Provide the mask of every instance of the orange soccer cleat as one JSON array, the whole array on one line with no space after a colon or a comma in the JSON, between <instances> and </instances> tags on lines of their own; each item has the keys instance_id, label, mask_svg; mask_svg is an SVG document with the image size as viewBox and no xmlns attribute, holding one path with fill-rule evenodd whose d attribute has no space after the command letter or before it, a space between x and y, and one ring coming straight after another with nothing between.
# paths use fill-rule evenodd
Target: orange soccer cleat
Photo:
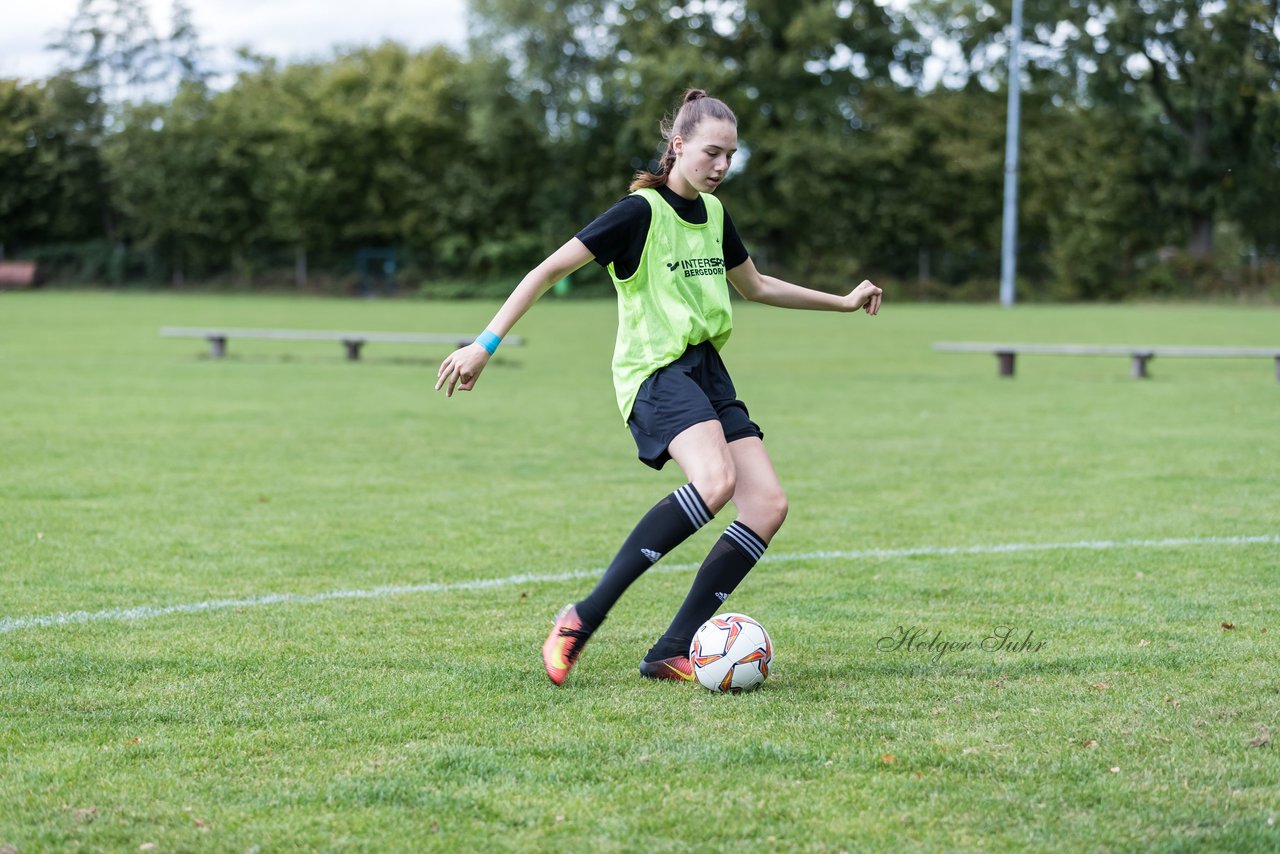
<instances>
[{"instance_id":1,"label":"orange soccer cleat","mask_svg":"<svg viewBox=\"0 0 1280 854\"><path fill-rule=\"evenodd\" d=\"M642 661L639 670L643 677L652 679L694 682L694 676L692 664L688 656L678 655L656 661Z\"/></svg>"},{"instance_id":2,"label":"orange soccer cleat","mask_svg":"<svg viewBox=\"0 0 1280 854\"><path fill-rule=\"evenodd\" d=\"M542 648L542 654L547 675L555 685L563 685L576 661L581 651L592 632L585 628L574 607L571 603L566 606L557 614L553 628Z\"/></svg>"}]
</instances>

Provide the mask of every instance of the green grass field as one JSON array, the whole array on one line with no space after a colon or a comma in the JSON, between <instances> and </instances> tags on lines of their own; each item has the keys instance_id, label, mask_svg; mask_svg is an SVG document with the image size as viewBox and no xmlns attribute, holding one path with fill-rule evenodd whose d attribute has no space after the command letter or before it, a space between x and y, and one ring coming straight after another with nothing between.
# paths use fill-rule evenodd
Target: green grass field
<instances>
[{"instance_id":1,"label":"green grass field","mask_svg":"<svg viewBox=\"0 0 1280 854\"><path fill-rule=\"evenodd\" d=\"M772 676L760 692L732 697L639 678L635 666L682 597L696 564L733 515L727 511L629 590L562 690L546 681L537 652L558 606L583 595L643 510L682 481L674 466L658 475L640 465L613 406L608 367L616 312L610 302L541 303L518 329L529 345L500 351L474 393L449 400L431 391L442 348L372 344L351 364L337 344L231 341L227 360L208 360L203 342L159 339L161 324L479 332L494 304L40 292L0 298L0 851L575 850L609 851L1110 850L1280 850L1280 692L1276 574L1280 558L1280 388L1269 360L1153 360L1151 381L1131 381L1126 358L1021 357L1016 380L998 379L993 357L933 354L932 340L1280 345L1280 310L1217 306L979 307L886 306L878 319L741 307L726 358L791 495L791 518L729 606L764 622L777 644ZM970 649L887 649L899 626ZM1044 646L995 652L975 645L1001 625Z\"/></svg>"}]
</instances>

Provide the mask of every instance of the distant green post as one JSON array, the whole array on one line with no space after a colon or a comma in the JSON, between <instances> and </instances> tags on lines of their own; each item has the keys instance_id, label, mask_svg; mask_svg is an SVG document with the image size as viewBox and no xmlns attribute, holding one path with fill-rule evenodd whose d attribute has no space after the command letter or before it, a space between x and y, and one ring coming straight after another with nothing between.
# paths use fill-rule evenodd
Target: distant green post
<instances>
[{"instance_id":1,"label":"distant green post","mask_svg":"<svg viewBox=\"0 0 1280 854\"><path fill-rule=\"evenodd\" d=\"M567 296L570 292L571 288L571 276L566 276L553 286L553 292L556 296L561 297Z\"/></svg>"}]
</instances>

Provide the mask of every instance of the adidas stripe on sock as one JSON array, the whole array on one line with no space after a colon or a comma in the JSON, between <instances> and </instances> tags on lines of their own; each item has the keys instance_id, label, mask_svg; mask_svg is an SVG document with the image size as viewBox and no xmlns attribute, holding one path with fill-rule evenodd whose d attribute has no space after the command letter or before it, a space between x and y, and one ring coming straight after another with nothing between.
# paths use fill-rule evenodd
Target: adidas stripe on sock
<instances>
[{"instance_id":1,"label":"adidas stripe on sock","mask_svg":"<svg viewBox=\"0 0 1280 854\"><path fill-rule=\"evenodd\" d=\"M725 531L724 536L729 538L751 559L753 563L758 562L768 546L749 527L736 520Z\"/></svg>"},{"instance_id":2,"label":"adidas stripe on sock","mask_svg":"<svg viewBox=\"0 0 1280 854\"><path fill-rule=\"evenodd\" d=\"M712 515L694 486L690 482L676 490L673 495L688 517L695 531L711 521Z\"/></svg>"}]
</instances>

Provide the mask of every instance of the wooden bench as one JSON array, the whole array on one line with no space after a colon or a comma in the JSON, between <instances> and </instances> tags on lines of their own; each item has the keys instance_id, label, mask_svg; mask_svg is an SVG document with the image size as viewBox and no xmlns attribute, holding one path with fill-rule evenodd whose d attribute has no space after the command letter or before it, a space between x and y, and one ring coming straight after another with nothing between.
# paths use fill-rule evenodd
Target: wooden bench
<instances>
[{"instance_id":1,"label":"wooden bench","mask_svg":"<svg viewBox=\"0 0 1280 854\"><path fill-rule=\"evenodd\" d=\"M367 342L388 343L439 344L462 346L472 343L476 336L461 334L332 331L221 327L215 328L181 327L162 327L159 334L163 337L178 338L203 338L209 341L211 358L222 359L226 354L227 341L231 338L300 341L339 341L345 346L347 358L353 361L358 360L363 347ZM515 335L503 339L503 346L520 346L524 341Z\"/></svg>"},{"instance_id":2,"label":"wooden bench","mask_svg":"<svg viewBox=\"0 0 1280 854\"><path fill-rule=\"evenodd\" d=\"M38 268L35 261L0 261L0 289L31 287L37 283Z\"/></svg>"},{"instance_id":3,"label":"wooden bench","mask_svg":"<svg viewBox=\"0 0 1280 854\"><path fill-rule=\"evenodd\" d=\"M936 342L933 346L935 351L957 353L992 353L997 357L999 376L1014 377L1016 354L1087 356L1129 356L1131 360L1131 376L1140 379L1149 378L1147 363L1155 357L1271 358L1275 360L1277 381L1280 381L1280 348L1185 346L1144 346L1001 343L967 342Z\"/></svg>"}]
</instances>

